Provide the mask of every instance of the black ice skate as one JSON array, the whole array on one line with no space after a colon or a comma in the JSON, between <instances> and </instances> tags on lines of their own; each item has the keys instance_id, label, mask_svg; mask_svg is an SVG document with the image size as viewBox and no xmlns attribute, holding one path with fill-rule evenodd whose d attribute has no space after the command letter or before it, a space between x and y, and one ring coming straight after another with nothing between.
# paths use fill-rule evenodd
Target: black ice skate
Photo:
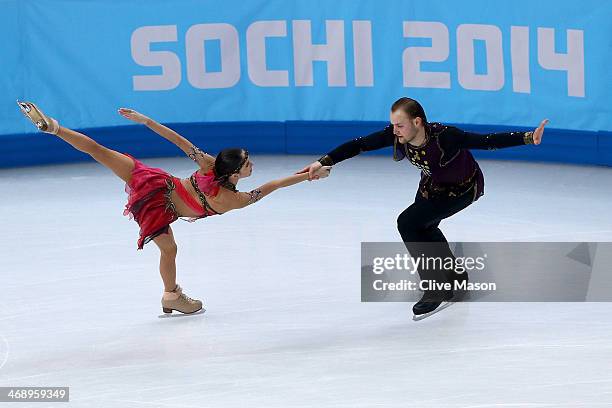
<instances>
[{"instance_id":1,"label":"black ice skate","mask_svg":"<svg viewBox=\"0 0 612 408\"><path fill-rule=\"evenodd\" d=\"M420 301L413 306L413 320L416 321L421 320L434 314L452 305L453 291L426 291Z\"/></svg>"},{"instance_id":2,"label":"black ice skate","mask_svg":"<svg viewBox=\"0 0 612 408\"><path fill-rule=\"evenodd\" d=\"M467 289L467 285L469 281L469 277L467 272L459 273L451 272L448 276L448 281L452 283L453 287L454 295L454 301L458 301L464 298L468 293Z\"/></svg>"}]
</instances>

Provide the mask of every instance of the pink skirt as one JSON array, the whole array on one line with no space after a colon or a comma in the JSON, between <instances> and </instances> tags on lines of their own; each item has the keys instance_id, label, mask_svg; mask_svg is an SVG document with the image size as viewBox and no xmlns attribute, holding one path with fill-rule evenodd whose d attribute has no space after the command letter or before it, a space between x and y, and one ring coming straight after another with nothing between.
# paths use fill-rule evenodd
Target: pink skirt
<instances>
[{"instance_id":1,"label":"pink skirt","mask_svg":"<svg viewBox=\"0 0 612 408\"><path fill-rule=\"evenodd\" d=\"M169 225L178 219L177 211L171 199L172 192L176 187L174 177L161 169L149 167L128 154L125 155L132 158L135 164L130 182L126 184L125 190L128 195L128 200L123 214L135 220L140 227L140 234L137 244L139 249L156 237L168 232Z\"/></svg>"}]
</instances>

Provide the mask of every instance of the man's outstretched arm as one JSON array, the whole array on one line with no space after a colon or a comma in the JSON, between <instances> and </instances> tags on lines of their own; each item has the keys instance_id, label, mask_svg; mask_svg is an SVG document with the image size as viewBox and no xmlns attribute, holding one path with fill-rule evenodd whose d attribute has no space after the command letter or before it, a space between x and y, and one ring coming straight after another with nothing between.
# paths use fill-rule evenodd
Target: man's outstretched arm
<instances>
[{"instance_id":1,"label":"man's outstretched arm","mask_svg":"<svg viewBox=\"0 0 612 408\"><path fill-rule=\"evenodd\" d=\"M384 130L365 136L354 139L340 145L320 158L319 160L312 163L298 172L298 174L308 172L309 174L309 179L313 179L315 172L323 166L330 166L358 155L363 152L381 149L385 147L392 146L395 138L392 126L388 126Z\"/></svg>"},{"instance_id":2,"label":"man's outstretched arm","mask_svg":"<svg viewBox=\"0 0 612 408\"><path fill-rule=\"evenodd\" d=\"M474 149L485 149L492 150L502 148L531 144L539 145L541 143L545 127L549 121L545 118L535 130L526 132L517 132L480 134L465 132L457 128L449 127L444 141L448 146L452 146L457 148Z\"/></svg>"}]
</instances>

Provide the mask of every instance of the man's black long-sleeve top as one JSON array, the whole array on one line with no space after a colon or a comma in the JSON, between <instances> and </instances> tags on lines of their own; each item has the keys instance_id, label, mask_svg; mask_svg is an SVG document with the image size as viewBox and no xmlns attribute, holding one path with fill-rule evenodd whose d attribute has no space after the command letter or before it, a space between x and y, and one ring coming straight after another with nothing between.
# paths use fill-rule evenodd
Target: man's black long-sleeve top
<instances>
[{"instance_id":1,"label":"man's black long-sleeve top","mask_svg":"<svg viewBox=\"0 0 612 408\"><path fill-rule=\"evenodd\" d=\"M519 132L480 134L466 132L458 128L437 123L426 124L426 141L418 147L408 144L400 144L397 138L393 133L393 127L389 126L381 131L349 141L339 146L328 153L319 160L323 165L333 165L364 152L393 146L393 160L400 161L407 156L411 163L421 169L421 180L419 186L420 193L426 198L453 197L472 192L475 200L484 193L484 178L477 163L468 149L486 149L491 150L533 143L533 132Z\"/></svg>"}]
</instances>

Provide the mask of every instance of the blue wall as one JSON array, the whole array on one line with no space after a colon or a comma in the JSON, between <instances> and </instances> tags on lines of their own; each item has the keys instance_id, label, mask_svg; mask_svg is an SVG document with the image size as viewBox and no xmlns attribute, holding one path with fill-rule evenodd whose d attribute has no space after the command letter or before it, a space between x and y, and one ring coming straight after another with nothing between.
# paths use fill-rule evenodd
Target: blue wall
<instances>
[{"instance_id":1,"label":"blue wall","mask_svg":"<svg viewBox=\"0 0 612 408\"><path fill-rule=\"evenodd\" d=\"M132 128L115 110L121 106L134 108L161 122L169 123L212 151L234 143L261 153L320 153L352 137L384 127L390 104L401 95L421 100L431 121L459 124L464 128L485 131L504 129L533 129L544 117L552 120L541 147L479 153L481 157L563 161L610 165L612 139L611 71L612 6L606 1L515 0L511 2L430 0L389 0L384 2L347 0L207 0L123 0L110 2L105 0L0 0L0 32L4 37L0 51L0 146L11 153L0 159L0 167L78 160L83 156L49 137L32 136L32 126L21 117L14 102L16 98L34 101L69 128L84 129L101 142L139 156L168 155L175 151L163 141L153 143L143 128Z\"/></svg>"},{"instance_id":2,"label":"blue wall","mask_svg":"<svg viewBox=\"0 0 612 408\"><path fill-rule=\"evenodd\" d=\"M331 122L290 121L286 122L231 122L180 124L168 124L173 128L204 150L213 154L226 147L243 147L256 154L298 154L321 155L343 142L384 128L387 122ZM544 141L540 146L523 146L493 151L473 150L475 157L490 159L545 161L612 166L612 132L579 132L552 128L545 130ZM69 145L53 136L45 134L2 135L3 156L0 160L0 167L26 166L30 165L64 163L76 161L90 161L89 156L73 149ZM179 156L184 154L174 146L145 127L137 125L108 128L89 128L82 131L108 147L142 158L149 157ZM531 128L509 127L457 124L465 130L482 133L515 130L531 130ZM367 154L392 155L389 148Z\"/></svg>"}]
</instances>

